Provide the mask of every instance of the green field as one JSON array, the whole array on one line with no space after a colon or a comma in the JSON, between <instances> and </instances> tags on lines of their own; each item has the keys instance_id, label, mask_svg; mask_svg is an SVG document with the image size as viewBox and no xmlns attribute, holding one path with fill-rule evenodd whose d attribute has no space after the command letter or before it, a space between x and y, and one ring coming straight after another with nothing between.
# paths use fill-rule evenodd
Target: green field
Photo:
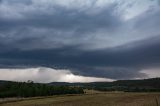
<instances>
[{"instance_id":1,"label":"green field","mask_svg":"<svg viewBox=\"0 0 160 106\"><path fill-rule=\"evenodd\" d=\"M80 95L72 95L54 96L41 98L30 98L26 100L8 102L0 104L0 106L160 106L160 93L132 93L114 92L107 93L95 92L89 92L88 94Z\"/></svg>"}]
</instances>

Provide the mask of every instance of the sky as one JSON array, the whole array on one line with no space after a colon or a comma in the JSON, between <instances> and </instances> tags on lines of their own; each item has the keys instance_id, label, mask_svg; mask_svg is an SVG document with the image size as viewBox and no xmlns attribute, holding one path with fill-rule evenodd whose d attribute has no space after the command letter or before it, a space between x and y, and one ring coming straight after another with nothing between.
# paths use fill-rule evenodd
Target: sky
<instances>
[{"instance_id":1,"label":"sky","mask_svg":"<svg viewBox=\"0 0 160 106\"><path fill-rule=\"evenodd\" d=\"M32 80L36 82L48 83L49 82L85 82L106 81L110 81L130 79L138 79L160 77L160 4L160 0L0 0L0 80L23 81Z\"/></svg>"}]
</instances>

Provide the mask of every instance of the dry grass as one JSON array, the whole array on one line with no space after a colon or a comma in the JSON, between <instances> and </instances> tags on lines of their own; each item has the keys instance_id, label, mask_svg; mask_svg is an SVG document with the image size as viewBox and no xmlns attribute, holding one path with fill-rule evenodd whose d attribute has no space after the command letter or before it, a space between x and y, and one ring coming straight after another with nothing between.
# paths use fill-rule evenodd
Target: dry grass
<instances>
[{"instance_id":1,"label":"dry grass","mask_svg":"<svg viewBox=\"0 0 160 106\"><path fill-rule=\"evenodd\" d=\"M93 91L87 91L88 93L84 95L73 95L55 96L43 98L32 98L32 99L15 102L2 104L0 106L158 106L158 105L160 106L160 93L129 93L115 92L105 93Z\"/></svg>"}]
</instances>

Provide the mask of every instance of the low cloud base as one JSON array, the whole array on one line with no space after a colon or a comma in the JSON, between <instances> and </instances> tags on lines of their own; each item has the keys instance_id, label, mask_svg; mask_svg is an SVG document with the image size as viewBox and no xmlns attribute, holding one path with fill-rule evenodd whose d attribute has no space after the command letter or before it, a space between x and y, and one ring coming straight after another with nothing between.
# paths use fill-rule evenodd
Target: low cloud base
<instances>
[{"instance_id":1,"label":"low cloud base","mask_svg":"<svg viewBox=\"0 0 160 106\"><path fill-rule=\"evenodd\" d=\"M17 69L0 69L0 80L17 81L24 81L31 80L35 82L41 83L58 82L71 82L69 83L78 82L84 82L82 83L89 82L100 82L109 81L113 81L115 80L104 78L88 77L83 76L75 75L70 72L70 70L61 70L63 69L59 70L50 68L41 67L37 67L39 68L33 68Z\"/></svg>"}]
</instances>

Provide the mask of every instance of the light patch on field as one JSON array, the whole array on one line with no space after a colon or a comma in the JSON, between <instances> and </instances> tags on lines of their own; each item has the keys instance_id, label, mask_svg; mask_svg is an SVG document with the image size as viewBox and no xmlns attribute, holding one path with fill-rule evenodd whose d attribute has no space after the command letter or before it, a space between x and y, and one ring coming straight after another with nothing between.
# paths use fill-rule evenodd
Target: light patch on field
<instances>
[{"instance_id":1,"label":"light patch on field","mask_svg":"<svg viewBox=\"0 0 160 106\"><path fill-rule=\"evenodd\" d=\"M33 68L17 69L0 69L0 80L18 81L24 81L31 80L35 82L45 83L54 82L72 82L70 83L75 82L92 82L109 81L113 81L112 79L102 78L91 77L87 77L83 76L75 75L69 70L65 70L59 69L61 70L49 68L40 67L38 68Z\"/></svg>"}]
</instances>

